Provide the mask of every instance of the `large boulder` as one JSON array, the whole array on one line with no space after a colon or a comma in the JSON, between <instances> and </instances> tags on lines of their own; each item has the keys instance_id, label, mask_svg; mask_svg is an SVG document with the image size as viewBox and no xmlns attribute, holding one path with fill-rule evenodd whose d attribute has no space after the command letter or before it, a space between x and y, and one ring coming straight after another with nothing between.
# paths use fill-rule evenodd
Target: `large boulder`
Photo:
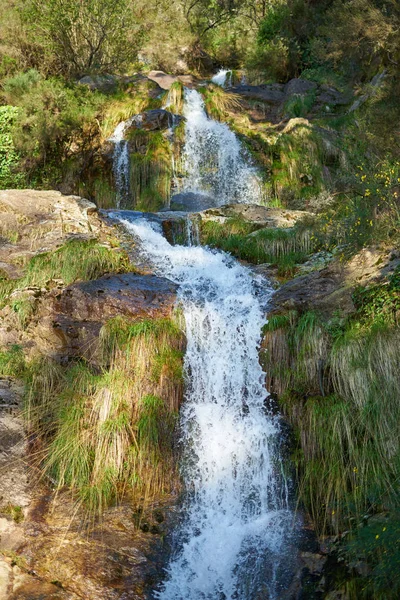
<instances>
[{"instance_id":1,"label":"large boulder","mask_svg":"<svg viewBox=\"0 0 400 600\"><path fill-rule=\"evenodd\" d=\"M316 90L317 86L315 82L298 78L294 78L287 83L284 87L284 93L287 98L291 96L296 95L304 96L310 93L315 90Z\"/></svg>"},{"instance_id":2,"label":"large boulder","mask_svg":"<svg viewBox=\"0 0 400 600\"><path fill-rule=\"evenodd\" d=\"M38 321L35 334L43 350L54 355L68 357L83 357L96 363L97 342L101 327L110 319L121 316L131 319L171 318L175 306L177 286L168 280L152 275L141 275L134 273L106 275L96 280L72 284L53 296L53 303L45 304L41 317Z\"/></svg>"},{"instance_id":3,"label":"large boulder","mask_svg":"<svg viewBox=\"0 0 400 600\"><path fill-rule=\"evenodd\" d=\"M117 90L119 84L118 77L111 75L87 75L79 79L78 83L87 87L92 91L99 91L105 93L111 93Z\"/></svg>"},{"instance_id":4,"label":"large boulder","mask_svg":"<svg viewBox=\"0 0 400 600\"><path fill-rule=\"evenodd\" d=\"M97 208L95 204L81 197L62 194L58 191L28 190L0 190L0 232L2 237L0 241L0 268L6 272L9 277L16 278L21 274L21 265L25 264L35 253L54 250L68 238L74 235L99 235L104 225L97 216Z\"/></svg>"},{"instance_id":5,"label":"large boulder","mask_svg":"<svg viewBox=\"0 0 400 600\"><path fill-rule=\"evenodd\" d=\"M352 294L357 285L365 286L380 282L386 277L391 274L400 263L400 259L395 252L389 252L371 248L361 251L346 263L336 260L332 261L325 267L297 277L287 282L274 294L271 304L271 312L294 309L299 311L316 310L329 317L336 311L343 315L351 314L355 309L352 298Z\"/></svg>"},{"instance_id":6,"label":"large boulder","mask_svg":"<svg viewBox=\"0 0 400 600\"><path fill-rule=\"evenodd\" d=\"M284 86L280 84L267 84L256 86L248 85L241 85L235 86L229 89L230 92L237 94L246 98L261 100L268 104L279 105L283 102L285 97Z\"/></svg>"}]
</instances>

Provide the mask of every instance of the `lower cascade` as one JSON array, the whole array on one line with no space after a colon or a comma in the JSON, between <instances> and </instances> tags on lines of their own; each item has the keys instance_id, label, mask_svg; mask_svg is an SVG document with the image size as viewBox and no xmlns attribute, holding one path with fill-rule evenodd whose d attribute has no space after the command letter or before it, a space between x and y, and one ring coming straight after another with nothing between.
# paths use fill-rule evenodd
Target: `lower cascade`
<instances>
[{"instance_id":1,"label":"lower cascade","mask_svg":"<svg viewBox=\"0 0 400 600\"><path fill-rule=\"evenodd\" d=\"M186 323L187 349L185 360L186 398L181 410L182 474L185 490L182 520L174 536L173 550L163 585L154 595L159 600L255 600L280 598L290 581L291 544L294 528L294 517L289 505L289 491L284 474L280 448L283 437L279 418L271 410L258 354L266 303L273 290L256 281L251 271L226 254L198 246L171 246L163 236L159 225L133 216L114 214L139 242L143 253L152 264L155 272L179 284L179 301Z\"/></svg>"}]
</instances>

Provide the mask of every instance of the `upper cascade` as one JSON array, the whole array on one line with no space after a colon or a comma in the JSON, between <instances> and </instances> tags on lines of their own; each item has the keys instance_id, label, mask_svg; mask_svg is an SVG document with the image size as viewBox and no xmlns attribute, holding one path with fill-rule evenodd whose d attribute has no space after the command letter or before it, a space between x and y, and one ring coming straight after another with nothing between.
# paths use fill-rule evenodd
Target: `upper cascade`
<instances>
[{"instance_id":1,"label":"upper cascade","mask_svg":"<svg viewBox=\"0 0 400 600\"><path fill-rule=\"evenodd\" d=\"M227 124L216 121L207 116L204 101L200 93L195 90L185 89L184 115L186 119L185 128L185 141L182 158L183 168L185 174L180 191L208 195L215 199L215 206L219 206L229 203L262 203L262 190L261 181L256 168L251 163L244 149L236 135L229 128Z\"/></svg>"},{"instance_id":2,"label":"upper cascade","mask_svg":"<svg viewBox=\"0 0 400 600\"><path fill-rule=\"evenodd\" d=\"M212 77L211 81L216 84L222 87L228 87L231 85L232 77L232 71L230 70L225 69L221 69Z\"/></svg>"}]
</instances>

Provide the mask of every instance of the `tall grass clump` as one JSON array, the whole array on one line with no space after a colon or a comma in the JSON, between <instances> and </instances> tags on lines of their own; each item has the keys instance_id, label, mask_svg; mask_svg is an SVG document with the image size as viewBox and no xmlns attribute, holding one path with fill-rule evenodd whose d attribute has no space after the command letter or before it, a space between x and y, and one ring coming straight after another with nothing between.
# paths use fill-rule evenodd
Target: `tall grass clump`
<instances>
[{"instance_id":1,"label":"tall grass clump","mask_svg":"<svg viewBox=\"0 0 400 600\"><path fill-rule=\"evenodd\" d=\"M103 245L94 239L83 239L71 238L55 251L38 254L30 259L26 266L24 275L20 279L10 280L6 278L0 278L0 310L8 304L16 314L19 326L24 329L28 326L36 310L38 299L35 294L25 293L25 288L51 286L51 282L55 280L61 280L65 286L78 281L84 281L96 279L110 272L118 273L132 271L133 267L126 253L118 248L114 249Z\"/></svg>"},{"instance_id":2,"label":"tall grass clump","mask_svg":"<svg viewBox=\"0 0 400 600\"><path fill-rule=\"evenodd\" d=\"M265 328L263 361L270 389L280 396L283 410L294 427L298 448L294 458L297 468L300 500L313 518L318 534L337 533L358 528L358 524L378 513L392 510L400 501L397 482L400 472L400 454L397 441L400 437L398 399L400 395L400 383L398 372L400 333L398 327L394 326L391 313L383 320L380 313L374 321L363 318L364 304L349 321L336 328L313 311L302 314L290 313L273 317Z\"/></svg>"},{"instance_id":3,"label":"tall grass clump","mask_svg":"<svg viewBox=\"0 0 400 600\"><path fill-rule=\"evenodd\" d=\"M91 514L97 514L110 504L119 500L126 494L139 494L146 499L171 490L177 483L174 455L174 433L177 421L177 411L182 398L183 383L182 364L184 341L182 332L173 322L166 319L131 322L119 317L104 324L99 340L99 354L102 358L102 367L95 370L86 362L78 362L63 370L51 359L42 359L31 365L28 387L26 411L29 429L42 441L36 453L37 465L45 476L49 477L59 489L66 487L74 493Z\"/></svg>"},{"instance_id":4,"label":"tall grass clump","mask_svg":"<svg viewBox=\"0 0 400 600\"><path fill-rule=\"evenodd\" d=\"M226 91L218 85L210 84L205 88L201 88L200 90L203 96L207 112L213 118L219 120L223 120L227 118L231 112L240 111L243 107L241 99L236 94Z\"/></svg>"},{"instance_id":5,"label":"tall grass clump","mask_svg":"<svg viewBox=\"0 0 400 600\"><path fill-rule=\"evenodd\" d=\"M0 377L14 377L18 378L22 377L25 373L26 366L25 359L22 347L13 344L10 348L0 351Z\"/></svg>"},{"instance_id":6,"label":"tall grass clump","mask_svg":"<svg viewBox=\"0 0 400 600\"><path fill-rule=\"evenodd\" d=\"M166 94L165 103L167 109L176 114L182 114L183 110L184 102L184 87L182 83L176 80L171 86L169 90Z\"/></svg>"},{"instance_id":7,"label":"tall grass clump","mask_svg":"<svg viewBox=\"0 0 400 600\"><path fill-rule=\"evenodd\" d=\"M307 256L314 250L314 244L310 229L300 224L292 228L272 229L265 228L254 231L255 226L240 219L229 219L223 224L212 221L205 221L201 223L201 237L202 243L211 247L217 247L239 258L255 264L269 263L278 267L282 276L289 276L294 274L296 264L306 261Z\"/></svg>"},{"instance_id":8,"label":"tall grass clump","mask_svg":"<svg viewBox=\"0 0 400 600\"><path fill-rule=\"evenodd\" d=\"M74 239L72 238L54 252L39 254L31 259L28 264L23 278L18 285L23 287L32 286L43 286L51 279L61 279L67 285L79 280L89 280L96 279L109 272L123 272L132 269L126 254L119 250L115 250L101 244L96 239L88 240Z\"/></svg>"}]
</instances>

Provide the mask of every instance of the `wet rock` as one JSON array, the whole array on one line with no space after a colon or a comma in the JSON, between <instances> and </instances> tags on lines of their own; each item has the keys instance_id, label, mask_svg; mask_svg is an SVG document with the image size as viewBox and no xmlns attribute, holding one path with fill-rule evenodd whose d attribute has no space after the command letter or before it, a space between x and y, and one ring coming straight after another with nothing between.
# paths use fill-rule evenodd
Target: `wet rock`
<instances>
[{"instance_id":1,"label":"wet rock","mask_svg":"<svg viewBox=\"0 0 400 600\"><path fill-rule=\"evenodd\" d=\"M202 194L191 192L181 192L183 193L176 194L171 197L171 205L170 210L173 210L189 212L196 212L203 211L214 206L215 201L212 197Z\"/></svg>"},{"instance_id":2,"label":"wet rock","mask_svg":"<svg viewBox=\"0 0 400 600\"><path fill-rule=\"evenodd\" d=\"M164 130L176 126L184 118L179 115L174 114L164 109L152 109L154 110L149 110L137 115L133 118L131 126L127 129L127 134L129 137L129 130L134 129L142 129L147 131Z\"/></svg>"}]
</instances>

